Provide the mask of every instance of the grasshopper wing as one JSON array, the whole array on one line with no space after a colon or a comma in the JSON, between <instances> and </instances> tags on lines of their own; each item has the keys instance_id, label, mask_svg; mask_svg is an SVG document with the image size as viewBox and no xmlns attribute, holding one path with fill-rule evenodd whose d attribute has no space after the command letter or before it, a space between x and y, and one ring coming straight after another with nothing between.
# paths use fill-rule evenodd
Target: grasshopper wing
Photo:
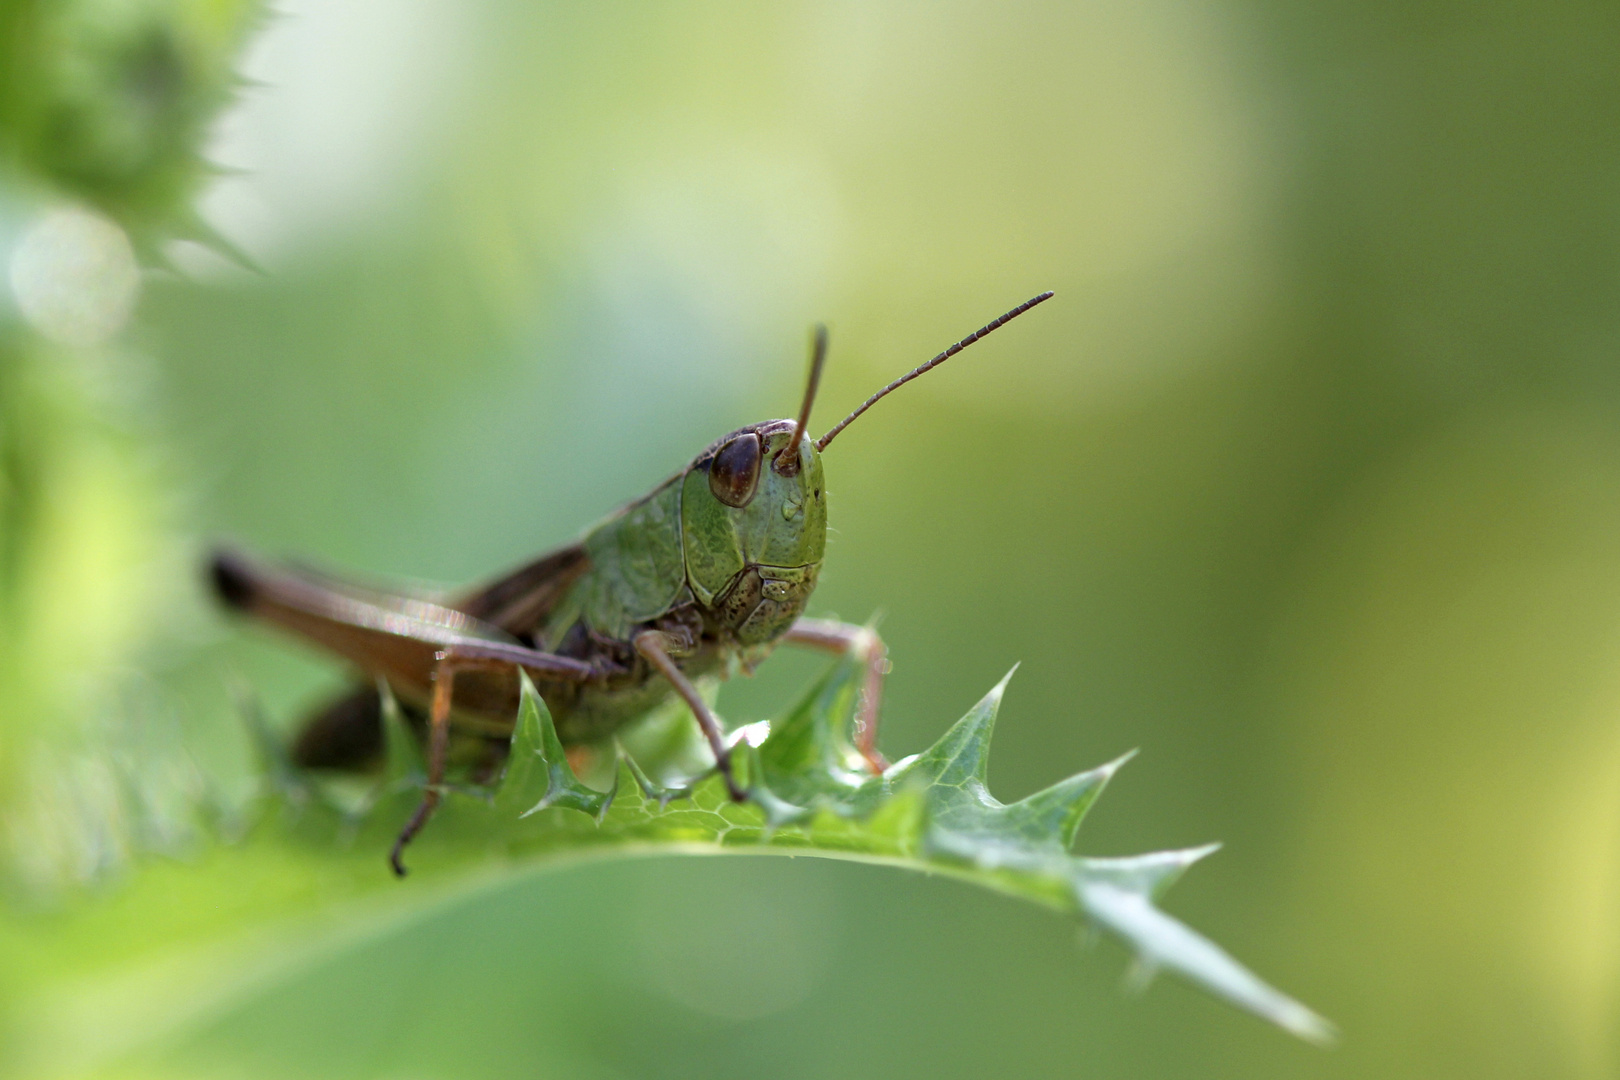
<instances>
[{"instance_id":1,"label":"grasshopper wing","mask_svg":"<svg viewBox=\"0 0 1620 1080\"><path fill-rule=\"evenodd\" d=\"M554 606L590 564L582 548L576 545L551 553L467 595L441 603L357 585L314 570L263 565L234 552L217 552L210 568L215 590L226 603L339 653L368 674L386 678L410 698L426 693L437 650L469 639L511 642L528 639L543 623ZM361 770L376 762L382 747L379 694L375 684L361 684L307 717L292 747L293 760L304 767ZM418 720L412 701L401 701L409 719Z\"/></svg>"},{"instance_id":2,"label":"grasshopper wing","mask_svg":"<svg viewBox=\"0 0 1620 1080\"><path fill-rule=\"evenodd\" d=\"M575 582L590 569L590 559L582 545L576 543L552 551L469 594L450 601L450 607L531 644L559 602Z\"/></svg>"},{"instance_id":3,"label":"grasshopper wing","mask_svg":"<svg viewBox=\"0 0 1620 1080\"><path fill-rule=\"evenodd\" d=\"M470 640L513 642L513 636L463 611L426 600L369 590L308 571L263 565L233 552L218 552L210 567L215 590L228 605L268 621L337 653L367 672L421 687L427 687L438 650Z\"/></svg>"}]
</instances>

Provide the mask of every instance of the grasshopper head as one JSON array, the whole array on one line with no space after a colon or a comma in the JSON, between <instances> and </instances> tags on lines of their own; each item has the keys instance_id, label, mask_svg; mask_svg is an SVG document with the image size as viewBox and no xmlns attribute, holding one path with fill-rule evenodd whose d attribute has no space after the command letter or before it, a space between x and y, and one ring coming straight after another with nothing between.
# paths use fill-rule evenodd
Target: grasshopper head
<instances>
[{"instance_id":1,"label":"grasshopper head","mask_svg":"<svg viewBox=\"0 0 1620 1080\"><path fill-rule=\"evenodd\" d=\"M902 385L937 366L991 332L1052 296L1047 291L1011 310L877 392L819 439L808 439L806 429L826 354L826 328L815 327L808 385L797 419L768 421L730 433L697 456L683 478L681 513L687 579L699 601L718 614L744 644L770 641L788 628L813 589L825 546L826 516L821 454L832 440L870 407Z\"/></svg>"},{"instance_id":2,"label":"grasshopper head","mask_svg":"<svg viewBox=\"0 0 1620 1080\"><path fill-rule=\"evenodd\" d=\"M682 496L682 531L689 583L704 605L712 605L747 567L758 567L769 581L812 584L825 548L826 504L820 453L794 420L776 420L753 425L728 434L698 456L685 473ZM797 434L797 454L791 451Z\"/></svg>"}]
</instances>

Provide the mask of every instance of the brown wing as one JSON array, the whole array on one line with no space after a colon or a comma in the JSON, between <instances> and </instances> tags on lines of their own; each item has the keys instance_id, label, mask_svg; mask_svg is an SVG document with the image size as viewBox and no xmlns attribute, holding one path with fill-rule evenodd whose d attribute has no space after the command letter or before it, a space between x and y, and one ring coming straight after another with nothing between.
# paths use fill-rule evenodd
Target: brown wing
<instances>
[{"instance_id":1,"label":"brown wing","mask_svg":"<svg viewBox=\"0 0 1620 1080\"><path fill-rule=\"evenodd\" d=\"M582 545L576 543L554 550L465 596L450 601L449 606L516 637L532 642L568 589L590 568L590 560Z\"/></svg>"},{"instance_id":2,"label":"brown wing","mask_svg":"<svg viewBox=\"0 0 1620 1080\"><path fill-rule=\"evenodd\" d=\"M423 692L429 686L436 653L446 646L473 640L512 642L513 637L465 612L424 600L379 593L294 570L260 565L235 553L218 552L210 567L215 590L232 607L254 614L338 653L369 673Z\"/></svg>"}]
</instances>

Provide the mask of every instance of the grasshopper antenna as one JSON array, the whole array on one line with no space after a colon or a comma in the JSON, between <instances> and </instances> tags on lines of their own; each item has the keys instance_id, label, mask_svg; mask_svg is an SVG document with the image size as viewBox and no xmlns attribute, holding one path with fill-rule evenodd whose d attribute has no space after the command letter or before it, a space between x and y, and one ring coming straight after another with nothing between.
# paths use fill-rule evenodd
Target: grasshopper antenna
<instances>
[{"instance_id":1,"label":"grasshopper antenna","mask_svg":"<svg viewBox=\"0 0 1620 1080\"><path fill-rule=\"evenodd\" d=\"M825 324L818 324L814 327L810 369L807 387L792 439L775 457L773 466L779 475L790 477L796 474L799 468L799 446L805 432L819 385L828 347L828 334Z\"/></svg>"},{"instance_id":2,"label":"grasshopper antenna","mask_svg":"<svg viewBox=\"0 0 1620 1080\"><path fill-rule=\"evenodd\" d=\"M904 384L922 375L1013 319L1055 295L1052 291L1046 291L1019 305L953 345L930 360L890 383L875 393L816 442L815 447L818 452L823 451L837 435L878 401ZM808 399L805 414L801 419L801 429L808 412ZM816 376L812 375L812 389Z\"/></svg>"}]
</instances>

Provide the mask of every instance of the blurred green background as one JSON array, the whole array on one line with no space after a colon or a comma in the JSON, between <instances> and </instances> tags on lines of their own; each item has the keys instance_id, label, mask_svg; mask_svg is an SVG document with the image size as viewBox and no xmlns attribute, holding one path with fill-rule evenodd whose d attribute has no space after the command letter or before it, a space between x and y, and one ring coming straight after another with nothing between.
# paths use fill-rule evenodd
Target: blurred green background
<instances>
[{"instance_id":1,"label":"blurred green background","mask_svg":"<svg viewBox=\"0 0 1620 1080\"><path fill-rule=\"evenodd\" d=\"M883 738L892 755L923 747L1017 661L990 783L1006 799L1141 746L1082 832L1081 850L1103 855L1224 840L1167 906L1343 1027L1337 1050L1314 1050L1167 979L1131 995L1117 947L1085 948L1071 922L954 884L815 860L648 860L531 874L335 935L305 961L245 969L196 1001L186 926L223 918L230 901L162 868L172 906L120 909L125 883L101 884L81 932L25 896L0 917L0 1030L16 1075L332 1077L1610 1077L1620 1073L1620 8L1600 3L890 3L598 5L284 0L244 53L250 85L212 127L207 156L232 170L200 190L201 217L261 269L250 272L196 243L169 244L120 334L42 334L22 253L52 199L15 180L0 215L12 289L6 296L4 583L0 772L8 851L34 874L90 875L118 853L51 846L46 754L131 715L187 745L202 777L239 792L250 766L225 685L238 677L285 723L343 677L329 662L215 615L194 570L216 537L373 576L469 582L563 541L736 425L793 411L811 322L833 330L819 425L990 317L1046 287L1058 298L876 409L828 451L831 544L812 612L881 622L894 659ZM720 699L730 719L755 720L790 699L822 662L783 654ZM113 1016L91 971L128 936L164 974ZM81 1051L106 1025L151 1038L132 1058ZM142 252L138 213L61 182L123 222ZM204 24L230 4L151 4ZM139 5L79 3L99 20Z\"/></svg>"}]
</instances>

